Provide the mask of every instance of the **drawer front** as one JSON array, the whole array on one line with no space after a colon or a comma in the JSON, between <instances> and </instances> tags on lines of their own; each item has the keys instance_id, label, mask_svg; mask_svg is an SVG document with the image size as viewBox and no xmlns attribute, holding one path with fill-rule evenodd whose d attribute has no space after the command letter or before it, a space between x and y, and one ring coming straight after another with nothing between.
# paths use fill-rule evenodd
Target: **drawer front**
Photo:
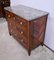
<instances>
[{"instance_id":1,"label":"drawer front","mask_svg":"<svg viewBox=\"0 0 54 60\"><path fill-rule=\"evenodd\" d=\"M23 44L28 45L28 38L22 36L18 36L18 40Z\"/></svg>"},{"instance_id":2,"label":"drawer front","mask_svg":"<svg viewBox=\"0 0 54 60\"><path fill-rule=\"evenodd\" d=\"M22 41L21 39L20 42L24 47L28 49L29 45L29 42L27 38L23 37Z\"/></svg>"},{"instance_id":3,"label":"drawer front","mask_svg":"<svg viewBox=\"0 0 54 60\"><path fill-rule=\"evenodd\" d=\"M28 43L29 45L28 38L24 37L17 33L15 35L15 33L11 36L15 36L13 37L19 42L26 48L28 49Z\"/></svg>"},{"instance_id":4,"label":"drawer front","mask_svg":"<svg viewBox=\"0 0 54 60\"><path fill-rule=\"evenodd\" d=\"M27 29L28 27L28 21L26 21L26 20L21 18L17 16L16 17L15 15L14 20L17 26L23 28L23 29Z\"/></svg>"},{"instance_id":5,"label":"drawer front","mask_svg":"<svg viewBox=\"0 0 54 60\"><path fill-rule=\"evenodd\" d=\"M21 29L28 32L28 24L25 24L27 23L20 25L22 24L18 23L15 22L18 29Z\"/></svg>"},{"instance_id":6,"label":"drawer front","mask_svg":"<svg viewBox=\"0 0 54 60\"><path fill-rule=\"evenodd\" d=\"M28 37L28 30L23 30L25 29L18 28L18 26L16 26L16 30L18 31L20 35L25 36L27 39Z\"/></svg>"}]
</instances>

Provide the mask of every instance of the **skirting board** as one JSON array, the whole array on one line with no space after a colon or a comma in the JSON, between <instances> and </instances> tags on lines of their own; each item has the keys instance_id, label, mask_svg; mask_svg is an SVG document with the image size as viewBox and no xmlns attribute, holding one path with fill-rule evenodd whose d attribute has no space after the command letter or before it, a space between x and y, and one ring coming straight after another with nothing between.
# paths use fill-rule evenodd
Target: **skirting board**
<instances>
[{"instance_id":1,"label":"skirting board","mask_svg":"<svg viewBox=\"0 0 54 60\"><path fill-rule=\"evenodd\" d=\"M53 52L54 52L54 50L51 49L51 48L44 44L44 46L45 46Z\"/></svg>"}]
</instances>

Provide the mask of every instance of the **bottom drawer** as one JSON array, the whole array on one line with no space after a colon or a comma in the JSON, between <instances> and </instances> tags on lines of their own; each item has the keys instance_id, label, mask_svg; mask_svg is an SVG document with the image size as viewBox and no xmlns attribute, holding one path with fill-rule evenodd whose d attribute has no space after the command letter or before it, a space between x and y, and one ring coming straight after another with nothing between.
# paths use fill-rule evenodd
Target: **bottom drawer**
<instances>
[{"instance_id":1,"label":"bottom drawer","mask_svg":"<svg viewBox=\"0 0 54 60\"><path fill-rule=\"evenodd\" d=\"M29 43L27 39L27 38L24 37L17 34L12 34L12 35L16 40L17 41L23 46L27 49L28 49L28 43Z\"/></svg>"},{"instance_id":2,"label":"bottom drawer","mask_svg":"<svg viewBox=\"0 0 54 60\"><path fill-rule=\"evenodd\" d=\"M18 37L18 41L26 48L28 49L28 43L29 43L27 39L28 38L23 37L19 36L21 37Z\"/></svg>"}]
</instances>

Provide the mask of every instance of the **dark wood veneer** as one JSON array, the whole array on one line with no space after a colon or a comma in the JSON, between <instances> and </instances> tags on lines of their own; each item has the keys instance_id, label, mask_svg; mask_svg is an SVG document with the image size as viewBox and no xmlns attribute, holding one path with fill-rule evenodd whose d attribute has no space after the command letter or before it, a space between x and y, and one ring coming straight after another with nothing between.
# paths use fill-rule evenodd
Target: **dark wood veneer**
<instances>
[{"instance_id":1,"label":"dark wood veneer","mask_svg":"<svg viewBox=\"0 0 54 60\"><path fill-rule=\"evenodd\" d=\"M35 48L40 45L43 45L44 41L44 37L46 26L47 17L48 15L43 16L39 18L29 21L18 16L17 16L14 14L6 10L6 19L8 23L9 34L11 35L24 46L27 50L29 55L31 54L31 50Z\"/></svg>"}]
</instances>

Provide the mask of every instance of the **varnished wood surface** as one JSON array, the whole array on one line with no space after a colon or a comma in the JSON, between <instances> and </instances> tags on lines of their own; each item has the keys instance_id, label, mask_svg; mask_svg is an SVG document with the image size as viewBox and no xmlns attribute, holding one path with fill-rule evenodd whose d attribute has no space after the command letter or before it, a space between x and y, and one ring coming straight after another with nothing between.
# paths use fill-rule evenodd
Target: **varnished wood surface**
<instances>
[{"instance_id":1,"label":"varnished wood surface","mask_svg":"<svg viewBox=\"0 0 54 60\"><path fill-rule=\"evenodd\" d=\"M46 26L47 17L48 15L43 16L37 19L35 19L31 21L29 21L18 16L6 10L6 17L8 25L9 32L18 42L22 44L22 46L23 46L27 49L29 56L31 54L31 50L32 50L38 46L42 44L43 44L44 40L44 37Z\"/></svg>"}]
</instances>

